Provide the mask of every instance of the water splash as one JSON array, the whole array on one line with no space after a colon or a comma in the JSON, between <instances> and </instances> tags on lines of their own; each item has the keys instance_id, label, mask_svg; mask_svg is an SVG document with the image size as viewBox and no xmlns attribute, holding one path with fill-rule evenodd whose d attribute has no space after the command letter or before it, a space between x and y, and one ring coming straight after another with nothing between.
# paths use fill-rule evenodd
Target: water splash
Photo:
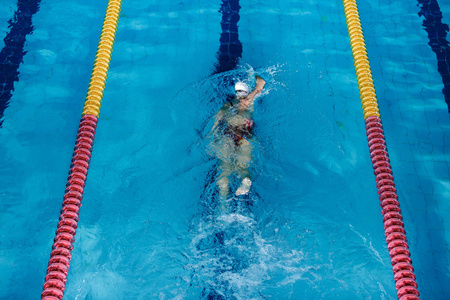
<instances>
[{"instance_id":1,"label":"water splash","mask_svg":"<svg viewBox=\"0 0 450 300\"><path fill-rule=\"evenodd\" d=\"M266 238L264 238L256 217L252 211L252 206L259 201L258 196L251 193L247 199L232 197L226 200L228 210L224 210L222 205L216 205L216 210L214 214L201 214L193 219L192 240L190 246L191 262L186 268L192 271L192 285L199 286L203 289L201 299L266 299L264 291L271 288L278 288L284 286L292 286L297 280L310 280L305 276L313 267L304 267L304 254L300 251L286 248L276 242L276 238L271 242Z\"/></svg>"}]
</instances>

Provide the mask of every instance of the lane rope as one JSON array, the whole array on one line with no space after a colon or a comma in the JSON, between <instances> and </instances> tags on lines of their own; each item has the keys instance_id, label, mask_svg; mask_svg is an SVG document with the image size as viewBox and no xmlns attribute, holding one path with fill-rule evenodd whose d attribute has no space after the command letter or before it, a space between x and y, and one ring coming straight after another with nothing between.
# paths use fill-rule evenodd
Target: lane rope
<instances>
[{"instance_id":1,"label":"lane rope","mask_svg":"<svg viewBox=\"0 0 450 300\"><path fill-rule=\"evenodd\" d=\"M60 216L49 261L41 298L47 300L62 300L63 298L69 270L73 245L79 218L79 214L90 161L100 108L104 91L118 23L122 0L109 0L108 3L98 47L83 111L79 127L68 178Z\"/></svg>"},{"instance_id":2,"label":"lane rope","mask_svg":"<svg viewBox=\"0 0 450 300\"><path fill-rule=\"evenodd\" d=\"M405 232L404 225L394 181L393 174L389 160L383 128L380 117L376 95L359 15L356 0L343 0L344 10L350 41L360 94L363 111L370 154L374 170L376 183L382 212L386 239L393 269L394 277L398 298L401 300L415 300L419 299L419 293Z\"/></svg>"}]
</instances>

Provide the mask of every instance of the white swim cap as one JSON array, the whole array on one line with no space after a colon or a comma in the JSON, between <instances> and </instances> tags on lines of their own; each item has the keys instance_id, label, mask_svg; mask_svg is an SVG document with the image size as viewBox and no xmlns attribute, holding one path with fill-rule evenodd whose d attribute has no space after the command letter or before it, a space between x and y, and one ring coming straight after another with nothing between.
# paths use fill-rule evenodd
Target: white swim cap
<instances>
[{"instance_id":1,"label":"white swim cap","mask_svg":"<svg viewBox=\"0 0 450 300\"><path fill-rule=\"evenodd\" d=\"M235 85L235 90L236 94L239 93L245 93L247 96L249 92L249 88L247 84L243 82L237 82Z\"/></svg>"}]
</instances>

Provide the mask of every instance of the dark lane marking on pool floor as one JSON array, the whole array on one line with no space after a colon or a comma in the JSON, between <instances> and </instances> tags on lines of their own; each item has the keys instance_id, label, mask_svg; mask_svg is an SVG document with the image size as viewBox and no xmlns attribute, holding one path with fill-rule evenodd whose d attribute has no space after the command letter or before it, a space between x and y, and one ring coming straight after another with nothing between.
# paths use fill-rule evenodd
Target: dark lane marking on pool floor
<instances>
[{"instance_id":1,"label":"dark lane marking on pool floor","mask_svg":"<svg viewBox=\"0 0 450 300\"><path fill-rule=\"evenodd\" d=\"M19 81L19 65L23 62L23 58L26 53L24 49L27 35L32 33L34 29L32 22L32 16L38 11L41 0L18 0L16 10L13 18L8 21L10 31L9 31L4 39L5 46L0 53L0 127L2 126L4 113L5 110L8 106L14 90L14 82Z\"/></svg>"},{"instance_id":2,"label":"dark lane marking on pool floor","mask_svg":"<svg viewBox=\"0 0 450 300\"><path fill-rule=\"evenodd\" d=\"M218 62L215 66L214 74L225 72L235 69L242 55L243 48L238 36L238 26L237 24L240 19L239 12L240 9L239 0L223 0L221 6L220 11L222 14L221 26L222 30L220 38L220 46L217 55Z\"/></svg>"},{"instance_id":3,"label":"dark lane marking on pool floor","mask_svg":"<svg viewBox=\"0 0 450 300\"><path fill-rule=\"evenodd\" d=\"M442 23L442 18L443 16L438 3L437 0L418 0L419 6L421 10L418 14L420 17L424 15L423 26L428 34L430 47L436 55L438 62L438 70L441 75L444 86L442 91L444 95L448 108L450 114L450 46L448 41L446 38L449 31L449 25Z\"/></svg>"}]
</instances>

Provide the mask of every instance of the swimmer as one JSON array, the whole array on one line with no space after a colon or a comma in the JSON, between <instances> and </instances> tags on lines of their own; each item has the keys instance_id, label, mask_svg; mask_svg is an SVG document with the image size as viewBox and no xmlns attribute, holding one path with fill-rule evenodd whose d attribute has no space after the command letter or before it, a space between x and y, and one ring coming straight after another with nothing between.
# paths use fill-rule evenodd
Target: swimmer
<instances>
[{"instance_id":1,"label":"swimmer","mask_svg":"<svg viewBox=\"0 0 450 300\"><path fill-rule=\"evenodd\" d=\"M252 136L252 131L254 124L252 117L254 100L256 96L260 94L264 88L265 82L260 76L256 75L256 87L250 94L248 85L242 81L235 84L235 97L232 101L225 104L216 115L214 124L211 131L214 137L215 147L215 154L220 161L219 172L217 184L221 198L227 197L230 191L229 184L229 177L234 173L240 177L241 183L239 187L235 192L236 196L248 194L252 183L250 177L249 168L251 160L251 156L252 146L249 141Z\"/></svg>"}]
</instances>

